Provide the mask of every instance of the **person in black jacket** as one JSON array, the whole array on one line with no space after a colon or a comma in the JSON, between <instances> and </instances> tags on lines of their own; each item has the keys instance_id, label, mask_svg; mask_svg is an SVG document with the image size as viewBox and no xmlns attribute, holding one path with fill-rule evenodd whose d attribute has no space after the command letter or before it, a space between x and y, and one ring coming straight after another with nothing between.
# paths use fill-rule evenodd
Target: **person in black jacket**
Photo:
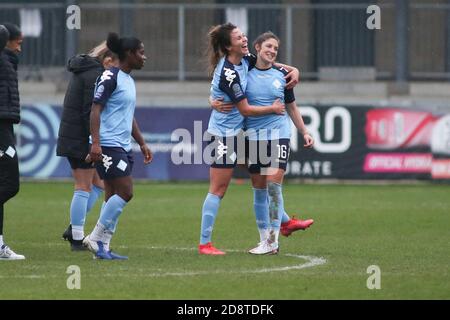
<instances>
[{"instance_id":1,"label":"person in black jacket","mask_svg":"<svg viewBox=\"0 0 450 320\"><path fill-rule=\"evenodd\" d=\"M85 250L82 242L84 235L84 226L86 216L102 193L104 188L103 183L91 163L87 163L85 159L89 152L90 114L96 78L103 73L104 69L108 69L118 63L117 57L107 47L105 42L92 49L89 54L76 55L69 60L67 68L72 74L65 96L62 115L57 144L57 155L67 157L70 164L75 182L73 196L70 209L70 225L63 234L63 239L68 240L73 251Z\"/></svg>"},{"instance_id":2,"label":"person in black jacket","mask_svg":"<svg viewBox=\"0 0 450 320\"><path fill-rule=\"evenodd\" d=\"M17 26L10 24L4 25L0 25L0 260L24 260L25 256L17 254L4 243L3 234L4 204L18 193L19 189L19 170L17 152L16 153L13 125L20 122L20 106L18 86L17 68L18 58L16 54L21 51L20 45L22 41L22 34Z\"/></svg>"},{"instance_id":3,"label":"person in black jacket","mask_svg":"<svg viewBox=\"0 0 450 320\"><path fill-rule=\"evenodd\" d=\"M9 31L9 39L3 52L8 56L9 61L11 62L13 66L15 71L17 71L19 59L18 54L20 54L22 50L21 46L23 41L23 34L18 26L11 23L4 23L5 28Z\"/></svg>"}]
</instances>

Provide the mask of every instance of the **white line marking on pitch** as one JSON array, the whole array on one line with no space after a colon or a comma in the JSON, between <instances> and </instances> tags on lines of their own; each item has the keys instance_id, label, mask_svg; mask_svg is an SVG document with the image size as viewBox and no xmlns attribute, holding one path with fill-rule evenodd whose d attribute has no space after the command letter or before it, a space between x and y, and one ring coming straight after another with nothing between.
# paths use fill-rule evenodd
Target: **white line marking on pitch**
<instances>
[{"instance_id":1,"label":"white line marking on pitch","mask_svg":"<svg viewBox=\"0 0 450 320\"><path fill-rule=\"evenodd\" d=\"M171 273L173 272L163 273L152 273L146 274L143 276L152 277L177 276L193 276L211 274L219 274L226 273L224 274L241 273L261 273L283 271L294 270L298 270L325 264L327 261L325 258L319 257L299 255L287 253L282 255L305 260L308 262L302 264L290 266L277 267L257 269L247 270L237 270L233 271L225 270L203 271L191 272L179 272ZM139 246L139 248L149 249L154 250L171 250L190 251L194 251L198 249L194 248L170 247L145 246ZM228 252L242 252L247 253L247 251L231 249L229 249ZM121 246L121 248L127 248L127 246Z\"/></svg>"},{"instance_id":2,"label":"white line marking on pitch","mask_svg":"<svg viewBox=\"0 0 450 320\"><path fill-rule=\"evenodd\" d=\"M281 271L298 270L308 268L325 264L327 262L326 258L285 253L281 255L306 260L306 262L301 264L290 266L286 266L267 268L244 270L224 270L202 271L169 272L159 272L136 274L138 273L126 274L122 273L116 274L105 274L95 275L95 277L150 277L189 276L196 276L212 274L231 274L240 273L245 274L275 272ZM190 251L194 251L198 249L194 248L170 247L145 246L132 246L133 248L137 248L155 250L167 250ZM0 275L0 279L15 278L35 279L52 278L60 277L55 275L52 276L48 275L18 275L6 276ZM231 249L225 251L232 252L242 252L247 253L247 251ZM118 246L119 248L130 248L127 246Z\"/></svg>"}]
</instances>

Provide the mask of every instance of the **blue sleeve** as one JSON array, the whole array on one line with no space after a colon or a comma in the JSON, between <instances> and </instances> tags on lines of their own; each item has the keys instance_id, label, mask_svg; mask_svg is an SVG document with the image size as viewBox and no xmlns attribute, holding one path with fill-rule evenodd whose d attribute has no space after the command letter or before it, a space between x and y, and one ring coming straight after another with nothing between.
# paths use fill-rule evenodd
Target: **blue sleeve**
<instances>
[{"instance_id":1,"label":"blue sleeve","mask_svg":"<svg viewBox=\"0 0 450 320\"><path fill-rule=\"evenodd\" d=\"M238 73L232 68L223 67L221 73L219 84L219 89L223 91L230 99L233 103L237 103L242 100L246 98L240 82L240 78Z\"/></svg>"},{"instance_id":2,"label":"blue sleeve","mask_svg":"<svg viewBox=\"0 0 450 320\"><path fill-rule=\"evenodd\" d=\"M101 76L97 78L94 94L93 103L99 104L105 106L108 100L116 88L117 82L116 76L113 72L109 70L105 70Z\"/></svg>"},{"instance_id":3,"label":"blue sleeve","mask_svg":"<svg viewBox=\"0 0 450 320\"><path fill-rule=\"evenodd\" d=\"M284 99L285 103L290 103L295 101L294 89L285 89L284 92Z\"/></svg>"}]
</instances>

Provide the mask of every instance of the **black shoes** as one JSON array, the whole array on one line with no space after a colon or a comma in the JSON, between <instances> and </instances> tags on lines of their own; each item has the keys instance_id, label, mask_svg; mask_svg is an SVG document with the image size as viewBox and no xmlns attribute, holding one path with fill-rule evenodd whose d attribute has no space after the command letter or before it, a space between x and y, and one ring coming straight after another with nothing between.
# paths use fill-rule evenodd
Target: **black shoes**
<instances>
[{"instance_id":1,"label":"black shoes","mask_svg":"<svg viewBox=\"0 0 450 320\"><path fill-rule=\"evenodd\" d=\"M83 240L73 240L71 241L70 242L71 246L71 250L74 251L85 251L89 249L87 247L83 245Z\"/></svg>"},{"instance_id":2,"label":"black shoes","mask_svg":"<svg viewBox=\"0 0 450 320\"><path fill-rule=\"evenodd\" d=\"M73 240L72 235L72 227L70 224L67 229L66 229L62 235L62 238L66 241L71 241Z\"/></svg>"},{"instance_id":3,"label":"black shoes","mask_svg":"<svg viewBox=\"0 0 450 320\"><path fill-rule=\"evenodd\" d=\"M73 226L69 225L62 235L62 237L65 241L69 241L70 242L71 250L74 251L84 251L88 250L83 244L83 239L81 240L74 240L72 234L72 227Z\"/></svg>"}]
</instances>

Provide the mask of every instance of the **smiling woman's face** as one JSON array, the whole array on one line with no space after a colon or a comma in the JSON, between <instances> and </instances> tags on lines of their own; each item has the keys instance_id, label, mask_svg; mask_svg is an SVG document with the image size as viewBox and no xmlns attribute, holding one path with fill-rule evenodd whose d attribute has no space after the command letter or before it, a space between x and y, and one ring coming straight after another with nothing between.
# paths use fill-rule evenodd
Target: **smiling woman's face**
<instances>
[{"instance_id":1,"label":"smiling woman's face","mask_svg":"<svg viewBox=\"0 0 450 320\"><path fill-rule=\"evenodd\" d=\"M239 28L235 28L231 33L230 36L231 42L231 46L226 48L229 50L229 54L235 54L240 56L244 56L248 54L249 53L248 46L248 40L245 34L243 34L241 30Z\"/></svg>"},{"instance_id":2,"label":"smiling woman's face","mask_svg":"<svg viewBox=\"0 0 450 320\"><path fill-rule=\"evenodd\" d=\"M279 46L279 44L277 40L273 38L270 38L266 40L260 45L256 44L255 49L256 49L258 54L258 58L262 59L265 63L269 64L273 64L276 60L278 52Z\"/></svg>"}]
</instances>

